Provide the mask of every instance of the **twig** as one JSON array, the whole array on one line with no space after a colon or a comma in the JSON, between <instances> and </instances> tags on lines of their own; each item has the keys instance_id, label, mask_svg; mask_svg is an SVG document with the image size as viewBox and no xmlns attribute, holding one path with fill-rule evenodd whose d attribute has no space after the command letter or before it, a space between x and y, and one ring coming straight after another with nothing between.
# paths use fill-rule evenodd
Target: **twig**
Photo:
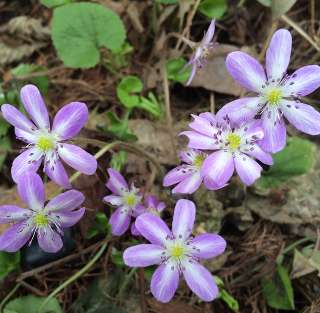
<instances>
[{"instance_id":1,"label":"twig","mask_svg":"<svg viewBox=\"0 0 320 313\"><path fill-rule=\"evenodd\" d=\"M289 25L295 30L305 39L319 52L320 52L320 48L312 38L296 23L287 16L282 14L281 19Z\"/></svg>"},{"instance_id":2,"label":"twig","mask_svg":"<svg viewBox=\"0 0 320 313\"><path fill-rule=\"evenodd\" d=\"M136 273L137 269L138 268L132 268L129 273L125 278L122 285L121 286L118 293L117 298L119 298L121 300L123 294L126 288L134 274Z\"/></svg>"},{"instance_id":3,"label":"twig","mask_svg":"<svg viewBox=\"0 0 320 313\"><path fill-rule=\"evenodd\" d=\"M163 85L165 100L165 109L168 129L173 150L175 156L177 159L177 151L174 133L173 126L172 116L171 111L170 97L169 86L166 69L165 63L163 61L162 68L162 75Z\"/></svg>"},{"instance_id":4,"label":"twig","mask_svg":"<svg viewBox=\"0 0 320 313\"><path fill-rule=\"evenodd\" d=\"M213 115L215 112L215 97L213 92L211 92L210 95L210 111Z\"/></svg>"},{"instance_id":5,"label":"twig","mask_svg":"<svg viewBox=\"0 0 320 313\"><path fill-rule=\"evenodd\" d=\"M143 268L139 268L138 274L139 278L139 282L140 296L140 300L141 312L144 313L148 313L147 305L145 295L145 283L144 270Z\"/></svg>"},{"instance_id":6,"label":"twig","mask_svg":"<svg viewBox=\"0 0 320 313\"><path fill-rule=\"evenodd\" d=\"M32 286L26 282L24 281L20 281L21 285L30 291L37 295L41 297L43 297L47 294L43 291L42 291L37 288L33 286Z\"/></svg>"},{"instance_id":7,"label":"twig","mask_svg":"<svg viewBox=\"0 0 320 313\"><path fill-rule=\"evenodd\" d=\"M98 247L106 241L104 240L103 240L80 251L74 254L65 257L53 262L44 265L23 273L15 280L18 282L22 282L20 281L27 279L25 278L31 277L37 274L46 270L60 265L71 261L78 258L80 256L88 253L92 251Z\"/></svg>"},{"instance_id":8,"label":"twig","mask_svg":"<svg viewBox=\"0 0 320 313\"><path fill-rule=\"evenodd\" d=\"M61 291L72 283L79 278L91 268L99 259L102 255L106 249L108 245L107 243L104 243L100 249L94 257L80 270L73 275L63 283L60 285L53 291L48 296L41 305L38 311L38 313L40 313L43 308L47 305L47 303Z\"/></svg>"},{"instance_id":9,"label":"twig","mask_svg":"<svg viewBox=\"0 0 320 313\"><path fill-rule=\"evenodd\" d=\"M16 284L14 288L9 292L5 298L1 301L0 306L0 312L3 313L3 308L4 306L7 302L16 292L20 287L21 285L21 283L17 283L19 284Z\"/></svg>"}]
</instances>

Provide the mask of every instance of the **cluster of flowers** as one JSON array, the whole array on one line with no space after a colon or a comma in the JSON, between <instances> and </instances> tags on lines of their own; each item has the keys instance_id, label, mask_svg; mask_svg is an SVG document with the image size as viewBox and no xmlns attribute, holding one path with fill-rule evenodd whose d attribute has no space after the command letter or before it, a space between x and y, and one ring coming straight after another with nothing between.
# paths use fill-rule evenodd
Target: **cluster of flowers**
<instances>
[{"instance_id":1,"label":"cluster of flowers","mask_svg":"<svg viewBox=\"0 0 320 313\"><path fill-rule=\"evenodd\" d=\"M243 183L251 186L260 175L262 170L259 162L272 166L272 154L284 148L286 141L286 132L284 117L299 130L311 135L320 134L320 115L316 110L300 101L301 97L309 94L320 86L320 67L316 65L305 66L290 75L286 74L290 58L292 39L288 30L280 29L272 37L266 56L266 70L251 56L239 51L230 53L226 60L226 67L234 79L245 88L257 94L256 97L241 98L225 105L216 115L208 112L193 116L193 120L189 125L191 130L181 133L189 138L189 149L179 154L183 164L170 171L164 178L164 186L174 186L173 193L194 193L202 183L210 190L224 188L236 170ZM21 89L21 100L31 120L10 104L2 104L1 111L4 118L14 126L16 137L26 143L25 149L13 162L11 171L13 180L17 183L18 193L27 206L23 208L13 205L0 206L0 222L13 224L0 236L0 250L11 252L17 251L37 235L39 245L44 251L55 253L63 247L62 237L64 229L72 226L78 222L85 212L83 194L75 190L69 190L55 197L46 203L44 185L37 172L43 162L43 170L50 179L65 189L70 189L71 185L62 161L83 174L91 175L96 172L97 163L94 157L79 147L67 142L77 135L88 119L88 109L84 103L71 102L57 112L51 128L48 112L38 89L30 84ZM192 231L197 209L192 201L182 199L177 202L174 211L171 232L160 216L165 204L152 195L144 197L134 185L129 186L121 174L110 168L108 172L109 176L106 186L113 193L105 197L104 201L117 207L109 220L113 235L120 236L129 229L132 217L131 233L136 236L142 236L151 243L130 247L124 251L124 261L128 266L141 267L159 264L151 279L151 292L159 301L166 302L171 300L179 284L179 277L183 275L187 284L195 294L205 301L211 301L218 296L218 289L210 272L199 263L199 259L208 259L223 253L226 247L225 239L216 234L202 234L192 237ZM205 61L214 45L212 41L215 25L213 20L202 41L197 47L189 63L193 67L188 83L192 81L197 69L203 67Z\"/></svg>"},{"instance_id":2,"label":"cluster of flowers","mask_svg":"<svg viewBox=\"0 0 320 313\"><path fill-rule=\"evenodd\" d=\"M190 194L197 190L203 181L208 190L214 190L222 188L227 184L235 170L245 185L251 185L260 177L262 169L258 161L271 166L273 162L271 154L281 151L285 147L286 141L286 128L284 118L297 129L309 135L320 135L320 114L313 107L301 102L301 97L310 94L320 86L320 67L316 65L304 66L290 75L286 73L290 59L292 43L292 38L290 32L284 29L279 29L273 35L266 53L266 71L255 58L241 51L231 52L226 59L226 68L235 81L257 96L241 98L226 104L215 115L208 112L198 115L192 115L193 121L189 124L190 130L181 133L189 138L188 146L189 150L180 154L183 164L170 171L164 179L164 186L176 185L172 192ZM214 47L212 40L215 28L213 19L201 43L197 47L189 63L193 66L188 85L192 81L197 69L203 67L210 51Z\"/></svg>"}]
</instances>

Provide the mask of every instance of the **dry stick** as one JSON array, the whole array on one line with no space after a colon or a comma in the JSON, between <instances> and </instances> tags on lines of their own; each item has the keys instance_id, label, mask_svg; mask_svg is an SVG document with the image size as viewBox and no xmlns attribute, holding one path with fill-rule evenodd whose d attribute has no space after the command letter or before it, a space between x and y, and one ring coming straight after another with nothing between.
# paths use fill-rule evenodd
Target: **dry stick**
<instances>
[{"instance_id":1,"label":"dry stick","mask_svg":"<svg viewBox=\"0 0 320 313\"><path fill-rule=\"evenodd\" d=\"M320 48L312 38L296 23L287 16L282 14L281 19L285 22L295 30L305 39L319 52L320 52Z\"/></svg>"},{"instance_id":2,"label":"dry stick","mask_svg":"<svg viewBox=\"0 0 320 313\"><path fill-rule=\"evenodd\" d=\"M142 313L148 313L147 305L145 295L145 281L144 270L143 268L139 268L139 272L138 273L139 278L140 296L140 304Z\"/></svg>"},{"instance_id":3,"label":"dry stick","mask_svg":"<svg viewBox=\"0 0 320 313\"><path fill-rule=\"evenodd\" d=\"M172 146L173 150L178 163L177 154L177 150L174 133L173 126L172 116L171 111L170 97L169 86L166 69L165 64L163 61L162 66L162 75L163 85L165 100L165 108L167 124L168 129Z\"/></svg>"},{"instance_id":4,"label":"dry stick","mask_svg":"<svg viewBox=\"0 0 320 313\"><path fill-rule=\"evenodd\" d=\"M215 97L213 92L211 92L210 95L210 111L213 115L215 112Z\"/></svg>"}]
</instances>

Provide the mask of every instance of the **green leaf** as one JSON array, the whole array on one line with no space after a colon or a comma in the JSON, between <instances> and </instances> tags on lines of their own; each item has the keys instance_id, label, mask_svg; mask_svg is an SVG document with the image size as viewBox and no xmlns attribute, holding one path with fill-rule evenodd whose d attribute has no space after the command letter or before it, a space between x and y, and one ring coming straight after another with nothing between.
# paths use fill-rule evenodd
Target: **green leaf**
<instances>
[{"instance_id":1,"label":"green leaf","mask_svg":"<svg viewBox=\"0 0 320 313\"><path fill-rule=\"evenodd\" d=\"M271 2L271 6L272 14L273 18L278 18L282 16L283 14L287 13L296 2L298 0L272 0Z\"/></svg>"},{"instance_id":2,"label":"green leaf","mask_svg":"<svg viewBox=\"0 0 320 313\"><path fill-rule=\"evenodd\" d=\"M180 57L181 58L172 59L167 61L166 66L167 76L169 80L182 83L188 82L187 81L190 76L191 72L191 67L186 67L187 62L184 58Z\"/></svg>"},{"instance_id":3,"label":"green leaf","mask_svg":"<svg viewBox=\"0 0 320 313\"><path fill-rule=\"evenodd\" d=\"M127 155L125 151L119 151L118 153L114 153L112 156L110 163L110 167L118 171L119 172L121 172L122 167L125 165L127 159Z\"/></svg>"},{"instance_id":4,"label":"green leaf","mask_svg":"<svg viewBox=\"0 0 320 313\"><path fill-rule=\"evenodd\" d=\"M268 171L264 171L262 177L257 181L257 186L263 188L274 188L280 185L295 176L301 175L307 173L311 168L314 162L315 158L315 145L306 139L302 139L297 137L292 137L287 139L287 146L281 151L273 155L274 163Z\"/></svg>"},{"instance_id":5,"label":"green leaf","mask_svg":"<svg viewBox=\"0 0 320 313\"><path fill-rule=\"evenodd\" d=\"M106 133L110 133L111 134L115 137L121 140L128 141L136 141L137 137L131 132L130 131L128 127L128 116L127 116L123 119L119 119L119 117L112 112L110 111L106 113L109 121L109 124L103 129Z\"/></svg>"},{"instance_id":6,"label":"green leaf","mask_svg":"<svg viewBox=\"0 0 320 313\"><path fill-rule=\"evenodd\" d=\"M11 142L9 138L7 137L0 137L0 170L2 169L3 165L8 153L11 149Z\"/></svg>"},{"instance_id":7,"label":"green leaf","mask_svg":"<svg viewBox=\"0 0 320 313\"><path fill-rule=\"evenodd\" d=\"M149 91L147 99L146 97L140 97L140 101L138 105L138 107L150 113L154 116L158 118L161 116L162 112L161 106L160 104L153 93Z\"/></svg>"},{"instance_id":8,"label":"green leaf","mask_svg":"<svg viewBox=\"0 0 320 313\"><path fill-rule=\"evenodd\" d=\"M139 93L143 90L143 86L142 82L138 77L130 75L125 77L120 81L120 82L117 87L117 95L120 101L126 108L131 109L139 105L140 100L139 96L134 93Z\"/></svg>"},{"instance_id":9,"label":"green leaf","mask_svg":"<svg viewBox=\"0 0 320 313\"><path fill-rule=\"evenodd\" d=\"M86 235L87 238L90 239L98 235L103 234L108 234L110 230L110 228L107 217L106 216L103 212L97 212L95 218L95 223L88 231Z\"/></svg>"},{"instance_id":10,"label":"green leaf","mask_svg":"<svg viewBox=\"0 0 320 313\"><path fill-rule=\"evenodd\" d=\"M23 63L11 70L12 77L22 77L29 74L39 72L46 70L46 68L44 67L33 64L23 64ZM28 80L25 80L24 83L30 82L37 86L40 89L41 93L47 94L48 92L49 84L49 80L48 76L44 75L45 76L34 77Z\"/></svg>"},{"instance_id":11,"label":"green leaf","mask_svg":"<svg viewBox=\"0 0 320 313\"><path fill-rule=\"evenodd\" d=\"M19 252L15 253L9 253L0 251L0 279L2 279L4 278L11 272L19 269L20 265L20 254Z\"/></svg>"},{"instance_id":12,"label":"green leaf","mask_svg":"<svg viewBox=\"0 0 320 313\"><path fill-rule=\"evenodd\" d=\"M41 305L46 298L42 297L38 297L31 295L23 297L17 298L11 301L6 305L4 309L4 313L38 313L39 309L40 309ZM50 299L46 305L39 313L63 313L63 312L57 299L53 298L51 299Z\"/></svg>"},{"instance_id":13,"label":"green leaf","mask_svg":"<svg viewBox=\"0 0 320 313\"><path fill-rule=\"evenodd\" d=\"M118 266L125 266L123 259L122 253L120 251L113 247L111 253L111 259L114 264Z\"/></svg>"},{"instance_id":14,"label":"green leaf","mask_svg":"<svg viewBox=\"0 0 320 313\"><path fill-rule=\"evenodd\" d=\"M295 306L294 301L294 295L292 286L287 269L281 265L277 265L277 270L272 280L262 279L262 288L263 294L269 306L275 309L294 310Z\"/></svg>"},{"instance_id":15,"label":"green leaf","mask_svg":"<svg viewBox=\"0 0 320 313\"><path fill-rule=\"evenodd\" d=\"M67 4L74 2L76 0L40 0L40 3L45 6L49 8L52 8Z\"/></svg>"},{"instance_id":16,"label":"green leaf","mask_svg":"<svg viewBox=\"0 0 320 313\"><path fill-rule=\"evenodd\" d=\"M257 0L259 3L267 7L271 7L272 1L273 0Z\"/></svg>"},{"instance_id":17,"label":"green leaf","mask_svg":"<svg viewBox=\"0 0 320 313\"><path fill-rule=\"evenodd\" d=\"M224 289L223 288L220 292L220 299L225 302L232 311L237 312L239 311L239 304L237 300L230 294Z\"/></svg>"},{"instance_id":18,"label":"green leaf","mask_svg":"<svg viewBox=\"0 0 320 313\"><path fill-rule=\"evenodd\" d=\"M54 10L52 25L52 35L53 43L60 57L66 66L76 68L89 68L94 66L100 61L100 54L99 49L104 47L113 51L120 49L125 39L125 29L121 20L117 14L101 5L93 3L84 3L72 3L59 7Z\"/></svg>"},{"instance_id":19,"label":"green leaf","mask_svg":"<svg viewBox=\"0 0 320 313\"><path fill-rule=\"evenodd\" d=\"M157 3L166 4L177 4L178 2L178 0L156 0Z\"/></svg>"},{"instance_id":20,"label":"green leaf","mask_svg":"<svg viewBox=\"0 0 320 313\"><path fill-rule=\"evenodd\" d=\"M200 4L198 10L203 14L212 19L213 18L219 19L220 18L223 16L227 9L227 4L226 0L202 0Z\"/></svg>"}]
</instances>

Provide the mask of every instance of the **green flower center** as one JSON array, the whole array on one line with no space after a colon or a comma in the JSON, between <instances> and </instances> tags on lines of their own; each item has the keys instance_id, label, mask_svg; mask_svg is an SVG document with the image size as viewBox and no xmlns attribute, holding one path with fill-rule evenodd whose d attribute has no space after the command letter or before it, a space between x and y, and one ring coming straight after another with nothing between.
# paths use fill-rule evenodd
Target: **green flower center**
<instances>
[{"instance_id":1,"label":"green flower center","mask_svg":"<svg viewBox=\"0 0 320 313\"><path fill-rule=\"evenodd\" d=\"M124 201L125 199L125 203L129 206L131 207L135 205L137 201L136 195L132 193L130 193L126 195Z\"/></svg>"},{"instance_id":2,"label":"green flower center","mask_svg":"<svg viewBox=\"0 0 320 313\"><path fill-rule=\"evenodd\" d=\"M241 143L241 139L240 136L234 133L231 133L229 134L227 139L229 143L229 147L233 150L234 150L238 149Z\"/></svg>"},{"instance_id":3,"label":"green flower center","mask_svg":"<svg viewBox=\"0 0 320 313\"><path fill-rule=\"evenodd\" d=\"M277 89L273 89L268 92L266 97L269 104L274 105L278 105L280 101L282 98L282 94L281 90Z\"/></svg>"},{"instance_id":4,"label":"green flower center","mask_svg":"<svg viewBox=\"0 0 320 313\"><path fill-rule=\"evenodd\" d=\"M170 249L170 255L174 258L180 258L184 255L185 251L184 247L178 244L173 245Z\"/></svg>"},{"instance_id":5,"label":"green flower center","mask_svg":"<svg viewBox=\"0 0 320 313\"><path fill-rule=\"evenodd\" d=\"M47 136L43 136L41 137L40 137L37 143L37 147L43 152L47 152L53 149L54 147L54 143L53 139Z\"/></svg>"},{"instance_id":6,"label":"green flower center","mask_svg":"<svg viewBox=\"0 0 320 313\"><path fill-rule=\"evenodd\" d=\"M42 213L38 213L38 214L34 216L34 221L37 227L43 227L48 225L49 221L47 217L47 216Z\"/></svg>"},{"instance_id":7,"label":"green flower center","mask_svg":"<svg viewBox=\"0 0 320 313\"><path fill-rule=\"evenodd\" d=\"M205 156L201 154L198 154L195 158L193 162L193 165L199 169L200 169L205 159Z\"/></svg>"}]
</instances>

